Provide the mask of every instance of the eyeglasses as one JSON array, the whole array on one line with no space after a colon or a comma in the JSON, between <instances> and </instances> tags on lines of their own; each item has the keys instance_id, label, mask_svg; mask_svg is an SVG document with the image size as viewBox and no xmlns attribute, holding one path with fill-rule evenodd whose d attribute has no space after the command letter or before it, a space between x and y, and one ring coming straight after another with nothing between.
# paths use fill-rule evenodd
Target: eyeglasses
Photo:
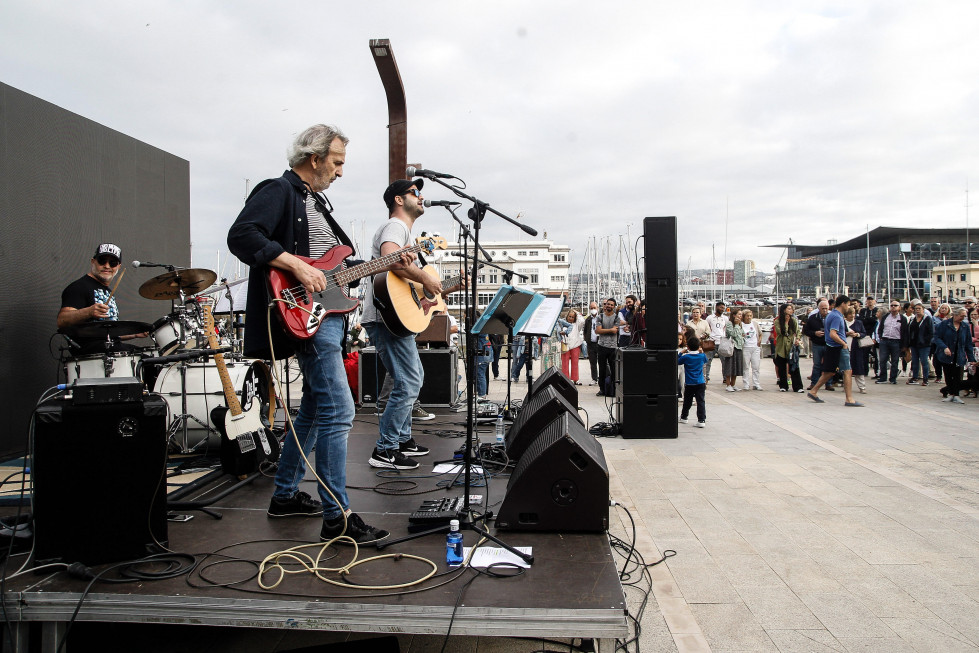
<instances>
[{"instance_id":1,"label":"eyeglasses","mask_svg":"<svg viewBox=\"0 0 979 653\"><path fill-rule=\"evenodd\" d=\"M890 307L900 307L900 304L891 304Z\"/></svg>"},{"instance_id":2,"label":"eyeglasses","mask_svg":"<svg viewBox=\"0 0 979 653\"><path fill-rule=\"evenodd\" d=\"M114 268L120 266L120 261L114 257L106 256L99 256L96 260L99 265L108 265Z\"/></svg>"},{"instance_id":3,"label":"eyeglasses","mask_svg":"<svg viewBox=\"0 0 979 653\"><path fill-rule=\"evenodd\" d=\"M416 198L420 198L421 193L420 192L417 188L413 188L406 191L405 195L410 194L414 195Z\"/></svg>"}]
</instances>

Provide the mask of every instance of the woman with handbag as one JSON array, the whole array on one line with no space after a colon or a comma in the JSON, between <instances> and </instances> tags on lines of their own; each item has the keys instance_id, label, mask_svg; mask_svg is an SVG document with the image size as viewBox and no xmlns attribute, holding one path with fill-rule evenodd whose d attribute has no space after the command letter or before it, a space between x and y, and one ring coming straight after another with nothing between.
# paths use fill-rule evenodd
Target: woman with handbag
<instances>
[{"instance_id":1,"label":"woman with handbag","mask_svg":"<svg viewBox=\"0 0 979 653\"><path fill-rule=\"evenodd\" d=\"M789 367L789 360L792 356L794 350L798 351L801 332L798 321L794 316L794 306L787 303L780 306L778 316L773 327L773 331L776 335L775 364L778 371L778 383L781 392L787 392L789 388L789 378L791 374L792 391L798 393L805 392L798 364Z\"/></svg>"},{"instance_id":2,"label":"woman with handbag","mask_svg":"<svg viewBox=\"0 0 979 653\"><path fill-rule=\"evenodd\" d=\"M873 346L873 339L868 337L862 320L857 319L854 307L848 307L844 313L845 324L848 336L848 344L852 374L852 378L859 393L866 394L866 380L869 370L868 353Z\"/></svg>"},{"instance_id":3,"label":"woman with handbag","mask_svg":"<svg viewBox=\"0 0 979 653\"><path fill-rule=\"evenodd\" d=\"M727 392L734 392L738 390L735 386L736 377L743 375L743 351L745 340L745 333L741 321L742 313L740 309L732 308L730 318L725 327L724 335L718 347L718 353L722 361L722 370Z\"/></svg>"}]
</instances>

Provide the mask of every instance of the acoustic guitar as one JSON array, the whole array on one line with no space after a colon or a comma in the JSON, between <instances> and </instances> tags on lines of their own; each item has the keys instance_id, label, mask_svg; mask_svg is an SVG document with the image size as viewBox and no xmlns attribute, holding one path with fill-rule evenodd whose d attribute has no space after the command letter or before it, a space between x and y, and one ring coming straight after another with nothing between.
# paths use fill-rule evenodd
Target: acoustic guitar
<instances>
[{"instance_id":1,"label":"acoustic guitar","mask_svg":"<svg viewBox=\"0 0 979 653\"><path fill-rule=\"evenodd\" d=\"M374 303L386 327L396 336L403 337L424 331L429 325L434 314L439 312L445 313L447 308L442 294L433 294L427 291L421 283L403 278L392 272L375 276L373 281ZM464 277L458 275L442 282L443 288L451 288L458 285ZM440 277L433 265L427 265L421 270L436 280Z\"/></svg>"},{"instance_id":2,"label":"acoustic guitar","mask_svg":"<svg viewBox=\"0 0 979 653\"><path fill-rule=\"evenodd\" d=\"M326 289L310 295L291 273L275 268L269 268L268 277L269 292L276 306L276 314L287 333L296 340L306 340L314 336L324 318L330 315L348 313L357 308L359 300L350 297L346 291L346 286L353 281L372 275L397 262L404 251L411 253L423 251L430 253L436 249L445 249L448 245L443 237L427 236L416 239L416 244L403 250L351 267L344 267L343 261L354 252L351 248L344 245L336 246L317 259L300 256L298 258L323 272L326 282Z\"/></svg>"}]
</instances>

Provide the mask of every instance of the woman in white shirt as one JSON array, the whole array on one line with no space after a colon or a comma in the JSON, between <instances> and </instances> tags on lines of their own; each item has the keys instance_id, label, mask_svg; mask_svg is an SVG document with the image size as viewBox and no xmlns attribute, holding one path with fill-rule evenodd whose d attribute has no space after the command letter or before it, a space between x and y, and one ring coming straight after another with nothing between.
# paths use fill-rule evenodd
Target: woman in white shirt
<instances>
[{"instance_id":1,"label":"woman in white shirt","mask_svg":"<svg viewBox=\"0 0 979 653\"><path fill-rule=\"evenodd\" d=\"M761 330L758 323L753 322L753 312L745 309L742 314L742 326L745 336L745 341L743 349L744 366L743 375L743 389L748 391L751 386L755 390L761 391L763 389L760 383L760 378Z\"/></svg>"},{"instance_id":2,"label":"woman in white shirt","mask_svg":"<svg viewBox=\"0 0 979 653\"><path fill-rule=\"evenodd\" d=\"M574 308L568 312L566 320L559 320L562 336L562 371L576 385L581 385L579 378L578 364L581 348L584 341L584 328L585 318L578 313Z\"/></svg>"}]
</instances>

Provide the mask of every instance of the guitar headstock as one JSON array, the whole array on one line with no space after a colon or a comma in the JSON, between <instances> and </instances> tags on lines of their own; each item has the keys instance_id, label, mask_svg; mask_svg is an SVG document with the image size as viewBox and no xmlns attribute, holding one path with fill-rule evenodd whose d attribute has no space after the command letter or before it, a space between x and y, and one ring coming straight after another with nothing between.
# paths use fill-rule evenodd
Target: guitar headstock
<instances>
[{"instance_id":1,"label":"guitar headstock","mask_svg":"<svg viewBox=\"0 0 979 653\"><path fill-rule=\"evenodd\" d=\"M436 249L447 249L447 242L445 238L441 236L431 235L423 235L423 236L416 238L416 243L421 246L423 250L429 253L433 252Z\"/></svg>"}]
</instances>

